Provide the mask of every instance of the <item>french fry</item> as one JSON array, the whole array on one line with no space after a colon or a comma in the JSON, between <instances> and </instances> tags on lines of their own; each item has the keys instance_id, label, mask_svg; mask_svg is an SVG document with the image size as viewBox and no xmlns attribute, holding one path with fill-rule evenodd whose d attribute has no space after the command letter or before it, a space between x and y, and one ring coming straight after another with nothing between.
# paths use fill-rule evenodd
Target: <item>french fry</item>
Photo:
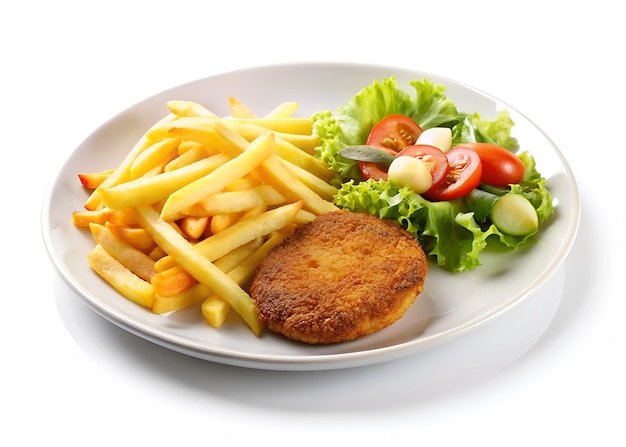
<instances>
[{"instance_id":1,"label":"french fry","mask_svg":"<svg viewBox=\"0 0 626 447\"><path fill-rule=\"evenodd\" d=\"M227 156L219 154L196 162L183 168L150 177L142 177L108 188L101 189L100 194L103 204L113 209L120 209L155 203L178 191L184 186L214 171L229 160Z\"/></svg>"},{"instance_id":2,"label":"french fry","mask_svg":"<svg viewBox=\"0 0 626 447\"><path fill-rule=\"evenodd\" d=\"M158 245L149 253L149 257L154 260L155 260L155 267L160 260L167 257L168 256L166 252L160 247Z\"/></svg>"},{"instance_id":3,"label":"french fry","mask_svg":"<svg viewBox=\"0 0 626 447\"><path fill-rule=\"evenodd\" d=\"M210 173L190 183L170 194L165 203L161 212L161 217L165 220L176 220L180 217L183 210L197 203L205 197L220 191L227 187L230 183L250 172L258 166L271 155L275 153L274 135L270 134L251 143L247 151L223 164Z\"/></svg>"},{"instance_id":4,"label":"french fry","mask_svg":"<svg viewBox=\"0 0 626 447\"><path fill-rule=\"evenodd\" d=\"M135 214L131 208L120 208L122 209L110 210L108 214L108 222L116 225L125 226L134 226L138 225Z\"/></svg>"},{"instance_id":5,"label":"french fry","mask_svg":"<svg viewBox=\"0 0 626 447\"><path fill-rule=\"evenodd\" d=\"M316 176L325 181L330 181L335 175L328 167L325 162L319 160L312 155L302 150L291 143L290 143L277 137L277 153L282 159L310 172L311 174Z\"/></svg>"},{"instance_id":6,"label":"french fry","mask_svg":"<svg viewBox=\"0 0 626 447\"><path fill-rule=\"evenodd\" d=\"M98 243L87 256L88 261L92 269L118 291L123 296L139 305L152 308L154 300L154 293L151 284L135 275L112 256L101 246Z\"/></svg>"},{"instance_id":7,"label":"french fry","mask_svg":"<svg viewBox=\"0 0 626 447\"><path fill-rule=\"evenodd\" d=\"M151 278L151 282L154 289L155 295L163 297L173 296L179 294L198 283L189 273L179 266L175 266L166 270L158 272Z\"/></svg>"},{"instance_id":8,"label":"french fry","mask_svg":"<svg viewBox=\"0 0 626 447\"><path fill-rule=\"evenodd\" d=\"M256 187L262 184L252 175L246 175L234 181L227 186L225 190L228 191L241 191Z\"/></svg>"},{"instance_id":9,"label":"french fry","mask_svg":"<svg viewBox=\"0 0 626 447\"><path fill-rule=\"evenodd\" d=\"M175 138L168 138L156 142L141 152L135 159L131 165L130 170L130 179L136 179L156 168L160 170L168 163L178 156L178 147L179 141Z\"/></svg>"},{"instance_id":10,"label":"french fry","mask_svg":"<svg viewBox=\"0 0 626 447\"><path fill-rule=\"evenodd\" d=\"M175 100L171 100L166 103L167 108L174 114L180 117L203 116L215 116L213 113L200 104L192 101Z\"/></svg>"},{"instance_id":11,"label":"french fry","mask_svg":"<svg viewBox=\"0 0 626 447\"><path fill-rule=\"evenodd\" d=\"M162 314L180 310L197 304L205 300L210 292L204 284L198 283L193 286L176 295L166 296L162 296L155 294L152 311L157 314Z\"/></svg>"},{"instance_id":12,"label":"french fry","mask_svg":"<svg viewBox=\"0 0 626 447\"><path fill-rule=\"evenodd\" d=\"M331 202L338 191L337 188L328 183L324 180L308 171L308 170L289 162L290 161L283 160L283 162L287 168L293 172L298 179L310 189L317 194L324 200Z\"/></svg>"},{"instance_id":13,"label":"french fry","mask_svg":"<svg viewBox=\"0 0 626 447\"><path fill-rule=\"evenodd\" d=\"M291 101L287 101L282 103L277 106L272 110L262 117L267 119L276 118L285 118L293 116L297 110L300 105L296 102Z\"/></svg>"},{"instance_id":14,"label":"french fry","mask_svg":"<svg viewBox=\"0 0 626 447\"><path fill-rule=\"evenodd\" d=\"M111 210L107 208L101 208L96 210L85 210L75 211L72 213L72 217L73 225L80 227L88 228L90 223L94 223L103 224L108 220L111 213Z\"/></svg>"},{"instance_id":15,"label":"french fry","mask_svg":"<svg viewBox=\"0 0 626 447\"><path fill-rule=\"evenodd\" d=\"M302 118L291 117L281 118L267 118L245 117L221 118L215 117L215 119L224 121L226 125L230 125L237 133L253 135L252 140L263 134L274 132L277 136L282 134L311 136L313 128L312 120L310 117Z\"/></svg>"},{"instance_id":16,"label":"french fry","mask_svg":"<svg viewBox=\"0 0 626 447\"><path fill-rule=\"evenodd\" d=\"M264 241L264 237L258 237L232 250L228 253L215 260L214 264L224 272L228 272L242 262L251 255L263 245Z\"/></svg>"},{"instance_id":17,"label":"french fry","mask_svg":"<svg viewBox=\"0 0 626 447\"><path fill-rule=\"evenodd\" d=\"M257 314L255 305L248 293L205 257L203 256L168 223L160 217L159 213L149 206L140 206L136 208L138 218L144 228L146 228L156 242L160 246L175 259L178 264L186 270L199 282L207 286L210 290L229 302L232 307L243 319L257 336L261 334L263 326Z\"/></svg>"},{"instance_id":18,"label":"french fry","mask_svg":"<svg viewBox=\"0 0 626 447\"><path fill-rule=\"evenodd\" d=\"M180 149L183 144L179 145L179 156L169 162L164 166L163 171L166 172L175 170L189 165L200 160L207 158L209 155L208 151L201 145L195 142L191 145L186 145L188 146L182 153Z\"/></svg>"},{"instance_id":19,"label":"french fry","mask_svg":"<svg viewBox=\"0 0 626 447\"><path fill-rule=\"evenodd\" d=\"M254 118L256 117L255 113L253 112L239 100L237 98L230 96L228 99L229 108L233 117Z\"/></svg>"},{"instance_id":20,"label":"french fry","mask_svg":"<svg viewBox=\"0 0 626 447\"><path fill-rule=\"evenodd\" d=\"M98 187L102 182L115 171L111 169L112 170L107 170L96 172L78 174L78 178L83 186L88 189L94 189Z\"/></svg>"},{"instance_id":21,"label":"french fry","mask_svg":"<svg viewBox=\"0 0 626 447\"><path fill-rule=\"evenodd\" d=\"M190 216L212 216L244 212L260 206L271 206L281 204L286 202L285 197L279 193L272 187L268 185L259 185L248 189L224 192L206 196L206 197L184 211L184 214Z\"/></svg>"},{"instance_id":22,"label":"french fry","mask_svg":"<svg viewBox=\"0 0 626 447\"><path fill-rule=\"evenodd\" d=\"M103 224L118 237L138 249L147 254L150 254L156 245L154 241L145 229L139 227L119 225L108 221Z\"/></svg>"},{"instance_id":23,"label":"french fry","mask_svg":"<svg viewBox=\"0 0 626 447\"><path fill-rule=\"evenodd\" d=\"M242 211L238 213L222 214L211 216L209 227L211 234L215 235L221 232L230 227L242 218L244 214Z\"/></svg>"},{"instance_id":24,"label":"french fry","mask_svg":"<svg viewBox=\"0 0 626 447\"><path fill-rule=\"evenodd\" d=\"M201 312L206 323L215 328L220 328L228 316L231 308L227 302L216 295L211 295L202 302L201 308Z\"/></svg>"},{"instance_id":25,"label":"french fry","mask_svg":"<svg viewBox=\"0 0 626 447\"><path fill-rule=\"evenodd\" d=\"M204 234L209 222L208 216L186 216L178 221L178 225L181 230L186 237L191 240L198 240Z\"/></svg>"},{"instance_id":26,"label":"french fry","mask_svg":"<svg viewBox=\"0 0 626 447\"><path fill-rule=\"evenodd\" d=\"M141 251L116 236L110 229L103 225L95 224L91 224L89 228L97 244L101 246L114 258L134 274L145 281L150 281L152 277L155 273L154 268L154 260Z\"/></svg>"}]
</instances>

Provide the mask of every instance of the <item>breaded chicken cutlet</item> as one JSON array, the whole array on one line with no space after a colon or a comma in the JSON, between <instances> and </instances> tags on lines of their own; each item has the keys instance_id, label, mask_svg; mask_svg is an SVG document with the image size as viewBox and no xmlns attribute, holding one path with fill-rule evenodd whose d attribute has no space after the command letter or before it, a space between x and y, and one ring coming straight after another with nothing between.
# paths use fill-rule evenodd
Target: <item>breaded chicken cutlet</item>
<instances>
[{"instance_id":1,"label":"breaded chicken cutlet","mask_svg":"<svg viewBox=\"0 0 626 447\"><path fill-rule=\"evenodd\" d=\"M426 257L419 243L412 235L397 224L366 213L337 211L321 215L311 222L297 229L295 233L274 249L264 258L256 273L250 289L251 295L257 306L259 317L268 330L282 334L291 339L311 344L327 344L348 341L377 332L401 318L422 291L428 267Z\"/></svg>"}]
</instances>

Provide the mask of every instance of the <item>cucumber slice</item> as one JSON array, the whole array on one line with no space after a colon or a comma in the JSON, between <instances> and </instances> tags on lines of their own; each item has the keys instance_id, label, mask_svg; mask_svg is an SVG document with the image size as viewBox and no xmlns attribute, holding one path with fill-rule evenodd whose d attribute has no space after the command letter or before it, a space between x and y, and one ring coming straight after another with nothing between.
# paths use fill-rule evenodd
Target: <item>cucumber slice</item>
<instances>
[{"instance_id":1,"label":"cucumber slice","mask_svg":"<svg viewBox=\"0 0 626 447\"><path fill-rule=\"evenodd\" d=\"M525 236L537 231L538 227L538 219L537 212L528 199L521 195L517 194L509 194L499 198L492 208L490 214L491 220L498 229L504 233L516 236Z\"/></svg>"}]
</instances>

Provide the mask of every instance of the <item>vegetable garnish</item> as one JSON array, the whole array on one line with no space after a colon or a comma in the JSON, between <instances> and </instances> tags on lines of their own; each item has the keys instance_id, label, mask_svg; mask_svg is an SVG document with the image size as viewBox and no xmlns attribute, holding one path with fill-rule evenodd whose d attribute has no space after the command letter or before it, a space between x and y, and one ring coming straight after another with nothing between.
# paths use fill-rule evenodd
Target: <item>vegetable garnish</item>
<instances>
[{"instance_id":1,"label":"vegetable garnish","mask_svg":"<svg viewBox=\"0 0 626 447\"><path fill-rule=\"evenodd\" d=\"M443 268L453 271L463 271L480 266L478 255L486 247L488 236L494 236L506 247L517 249L539 231L539 226L553 214L552 197L546 186L546 181L537 170L532 156L527 152L517 154L519 142L510 134L514 124L507 110L501 110L494 119L484 119L479 114L459 111L453 101L444 94L445 87L424 79L410 82L416 93L412 95L397 87L395 77L389 77L364 88L349 101L335 111L325 110L314 115L314 133L321 139L315 155L327 163L336 174L333 183L339 190L333 201L338 207L352 211L365 211L385 219L395 220L419 239L426 252ZM396 163L389 173L390 165L400 157L409 155L419 159L421 163L404 161ZM431 173L431 183L424 181L424 166ZM429 147L429 151L415 150L414 146ZM412 179L412 174L422 177L419 181Z\"/></svg>"},{"instance_id":2,"label":"vegetable garnish","mask_svg":"<svg viewBox=\"0 0 626 447\"><path fill-rule=\"evenodd\" d=\"M339 151L339 155L345 158L358 161L363 161L377 163L381 163L386 165L390 165L395 160L395 156L384 150L368 145L358 145L356 146L351 146Z\"/></svg>"}]
</instances>

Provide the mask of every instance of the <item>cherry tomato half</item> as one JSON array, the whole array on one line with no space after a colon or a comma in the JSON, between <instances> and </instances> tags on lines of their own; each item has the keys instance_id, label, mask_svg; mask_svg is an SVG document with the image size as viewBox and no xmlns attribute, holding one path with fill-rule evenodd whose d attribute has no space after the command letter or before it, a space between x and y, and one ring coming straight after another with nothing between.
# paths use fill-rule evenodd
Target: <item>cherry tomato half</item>
<instances>
[{"instance_id":1,"label":"cherry tomato half","mask_svg":"<svg viewBox=\"0 0 626 447\"><path fill-rule=\"evenodd\" d=\"M359 165L362 177L365 181L371 178L377 181L380 180L388 180L387 169L388 171L388 165L377 163L371 162L367 162L359 161ZM378 149L384 150L392 155L396 156L397 152L391 149L387 148L383 146L379 146Z\"/></svg>"},{"instance_id":2,"label":"cherry tomato half","mask_svg":"<svg viewBox=\"0 0 626 447\"><path fill-rule=\"evenodd\" d=\"M446 154L438 148L430 145L422 144L408 146L397 154L397 157L402 156L410 156L421 160L427 165L433 180L431 188L438 185L445 180L450 168Z\"/></svg>"},{"instance_id":3,"label":"cherry tomato half","mask_svg":"<svg viewBox=\"0 0 626 447\"><path fill-rule=\"evenodd\" d=\"M451 200L465 196L473 189L479 185L482 174L482 163L480 158L476 152L471 149L462 147L455 147L449 151L446 155L450 169L445 179L440 184L429 189L423 196L430 200L438 201Z\"/></svg>"},{"instance_id":4,"label":"cherry tomato half","mask_svg":"<svg viewBox=\"0 0 626 447\"><path fill-rule=\"evenodd\" d=\"M414 144L422 131L421 127L413 120L407 116L399 114L393 114L387 116L381 120L373 127L368 136L366 144L372 146L388 148L398 152L406 147Z\"/></svg>"},{"instance_id":5,"label":"cherry tomato half","mask_svg":"<svg viewBox=\"0 0 626 447\"><path fill-rule=\"evenodd\" d=\"M519 183L523 177L525 169L523 162L511 152L497 145L486 143L462 143L458 147L465 147L474 150L480 157L482 164L482 172L481 183L485 183L494 186L503 187L507 187L511 184Z\"/></svg>"}]
</instances>

